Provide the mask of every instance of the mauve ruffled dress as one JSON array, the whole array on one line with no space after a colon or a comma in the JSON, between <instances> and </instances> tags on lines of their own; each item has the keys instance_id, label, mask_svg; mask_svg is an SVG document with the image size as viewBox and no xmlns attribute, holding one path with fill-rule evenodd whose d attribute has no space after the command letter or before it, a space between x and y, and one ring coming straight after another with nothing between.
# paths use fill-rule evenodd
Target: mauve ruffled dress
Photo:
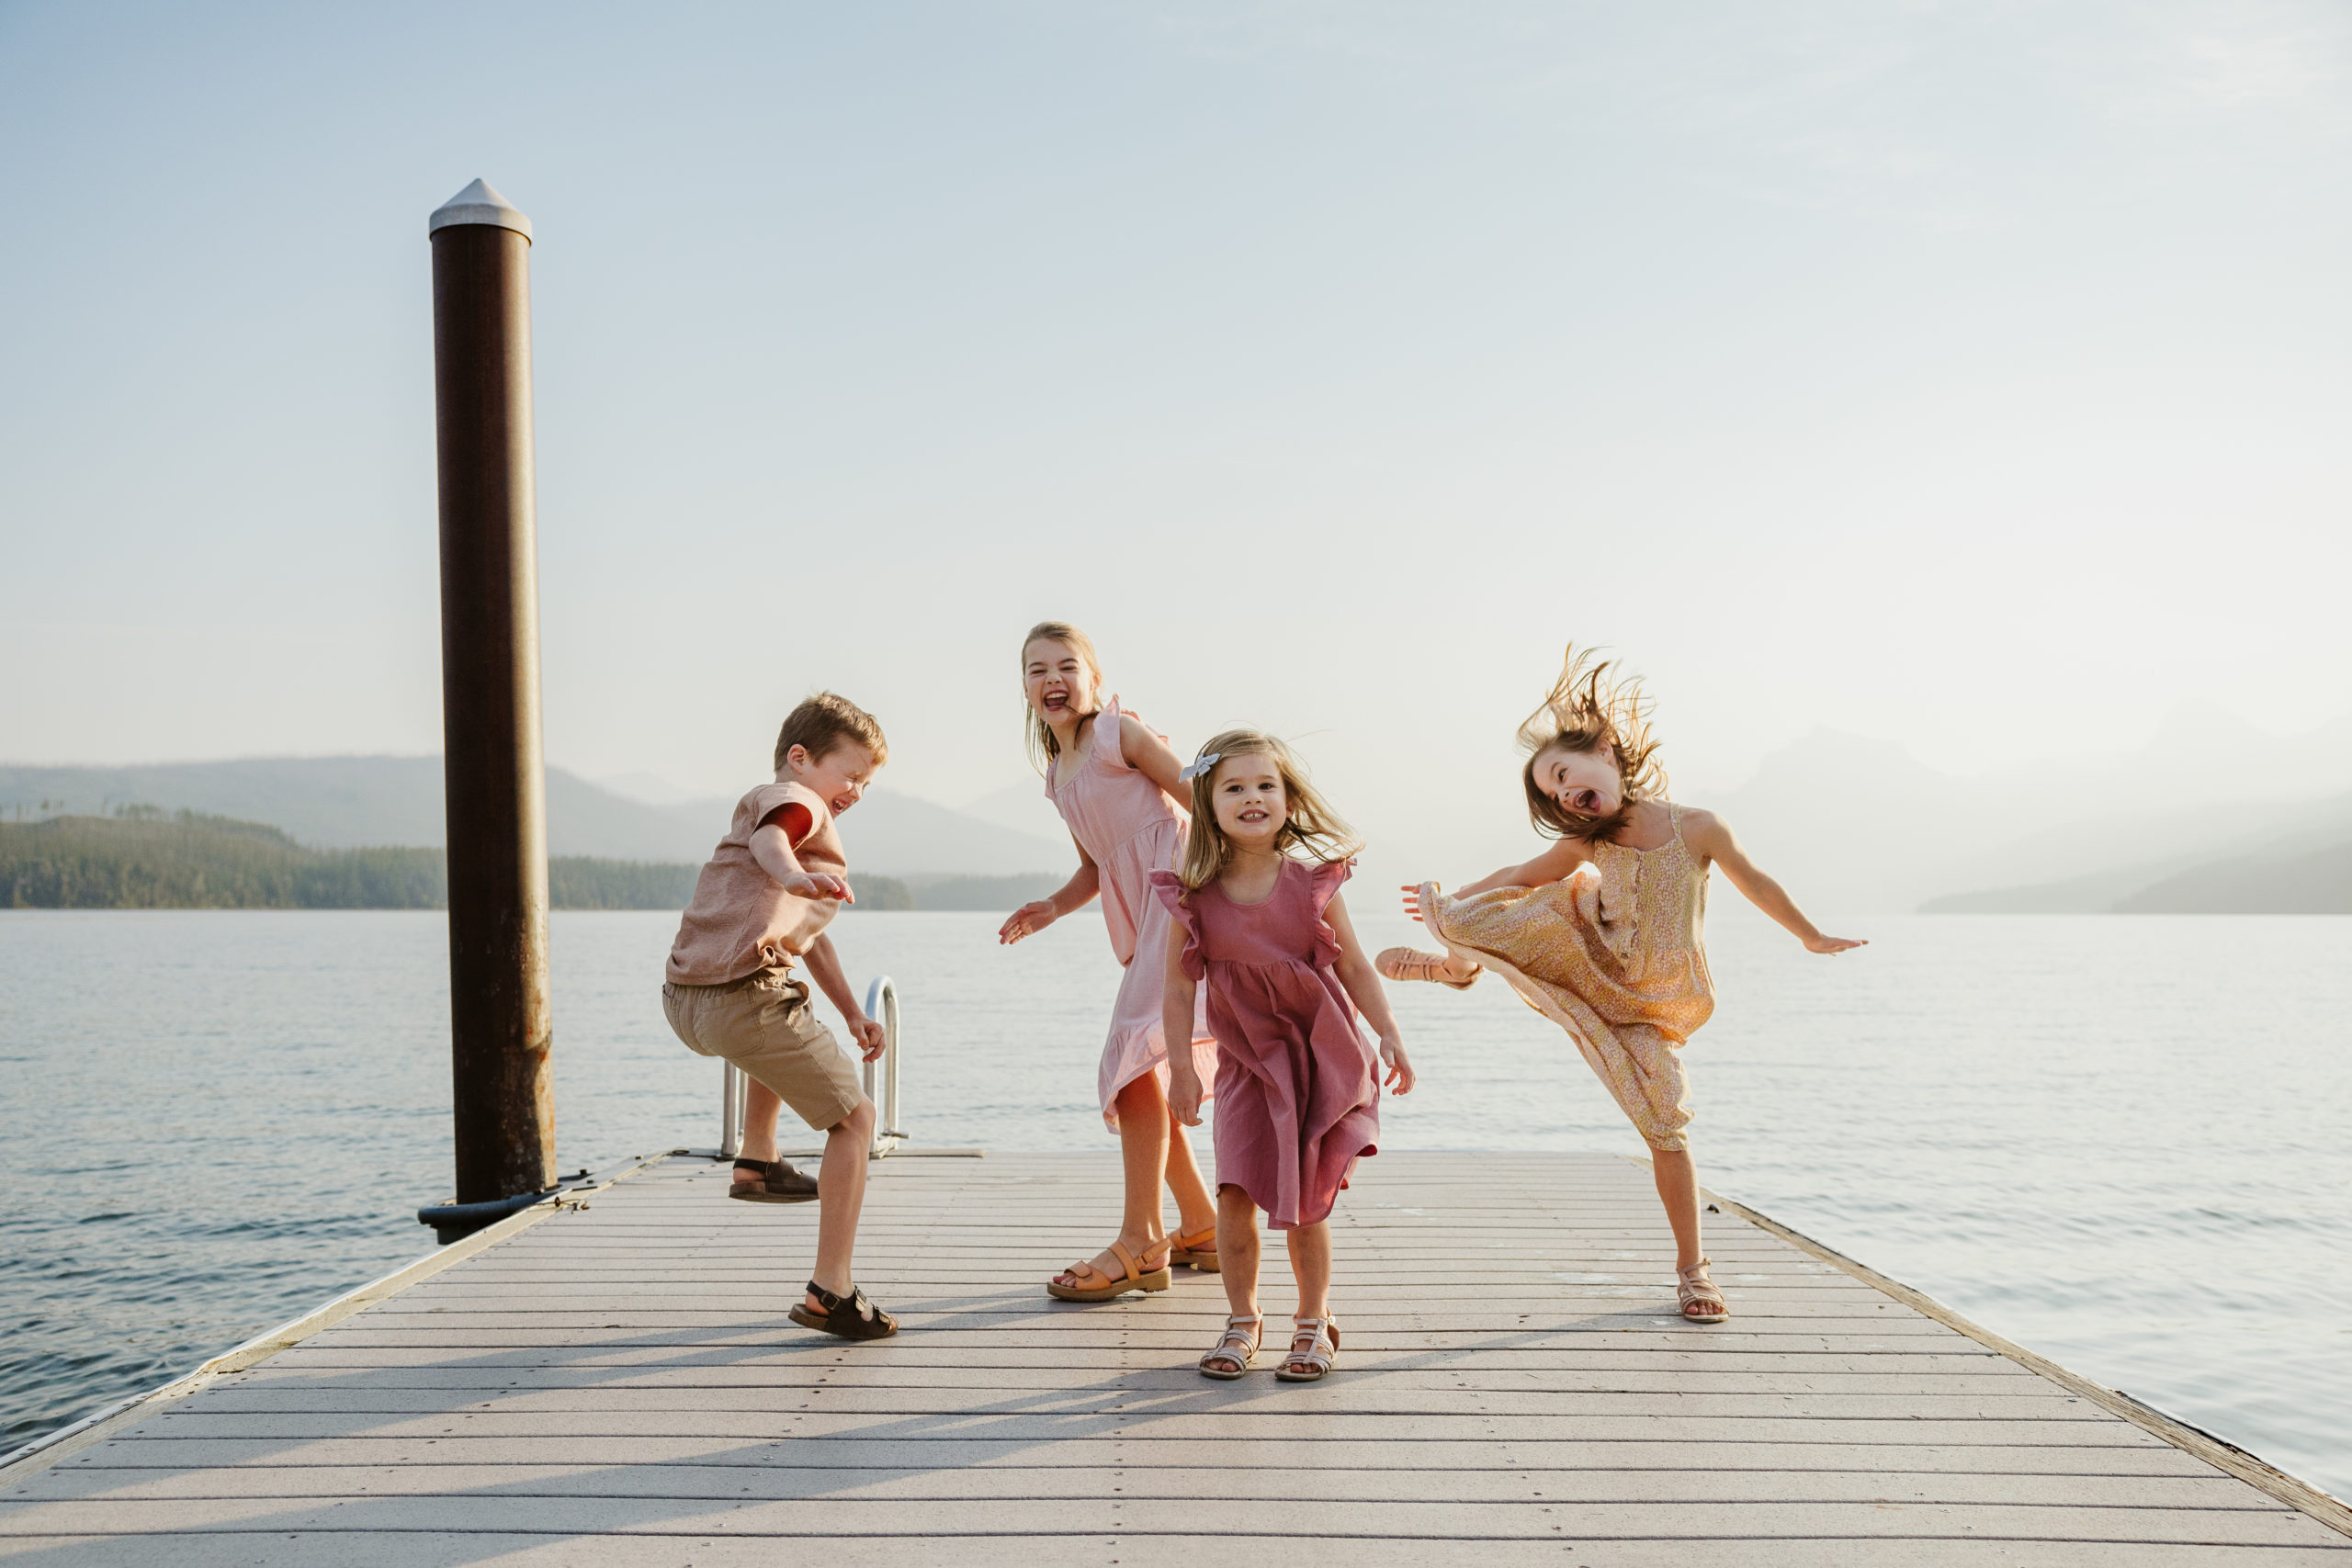
<instances>
[{"instance_id":1,"label":"mauve ruffled dress","mask_svg":"<svg viewBox=\"0 0 2352 1568\"><path fill-rule=\"evenodd\" d=\"M1114 695L1092 719L1077 772L1057 787L1049 770L1045 792L1099 872L1102 912L1114 953L1125 968L1098 1074L1102 1115L1112 1132L1119 1127L1114 1101L1121 1089L1146 1072L1157 1072L1166 1086L1163 1009L1169 915L1161 902L1151 896L1149 876L1175 865L1182 853L1190 819L1149 777L1125 761L1119 739L1122 710ZM1205 1084L1215 1070L1216 1044L1197 1010L1193 1046L1196 1068Z\"/></svg>"},{"instance_id":2,"label":"mauve ruffled dress","mask_svg":"<svg viewBox=\"0 0 2352 1568\"><path fill-rule=\"evenodd\" d=\"M1241 1188L1278 1230L1313 1224L1326 1219L1361 1156L1376 1153L1380 1078L1377 1057L1335 972L1340 949L1324 911L1352 868L1344 862L1314 865L1285 861L1272 896L1257 905L1236 904L1215 883L1188 894L1173 871L1155 872L1151 885L1186 934L1183 964L1206 993L1209 1027L1217 1043L1214 1140L1216 1181Z\"/></svg>"}]
</instances>

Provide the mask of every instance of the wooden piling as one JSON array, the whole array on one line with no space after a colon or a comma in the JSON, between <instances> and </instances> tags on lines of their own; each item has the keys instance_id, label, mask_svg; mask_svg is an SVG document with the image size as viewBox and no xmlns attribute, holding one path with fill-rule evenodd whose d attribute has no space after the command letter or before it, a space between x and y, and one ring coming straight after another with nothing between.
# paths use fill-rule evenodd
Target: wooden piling
<instances>
[{"instance_id":1,"label":"wooden piling","mask_svg":"<svg viewBox=\"0 0 2352 1568\"><path fill-rule=\"evenodd\" d=\"M480 179L432 214L428 230L433 255L456 1182L458 1202L480 1202L542 1190L555 1184L543 773L538 682L528 273L530 220Z\"/></svg>"}]
</instances>

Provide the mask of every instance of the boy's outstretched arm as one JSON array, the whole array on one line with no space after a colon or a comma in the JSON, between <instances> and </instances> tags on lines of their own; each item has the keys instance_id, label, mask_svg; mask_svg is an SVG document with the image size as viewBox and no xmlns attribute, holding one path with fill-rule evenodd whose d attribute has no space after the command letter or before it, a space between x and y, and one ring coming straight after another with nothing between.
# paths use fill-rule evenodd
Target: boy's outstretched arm
<instances>
[{"instance_id":1,"label":"boy's outstretched arm","mask_svg":"<svg viewBox=\"0 0 2352 1568\"><path fill-rule=\"evenodd\" d=\"M846 902L854 902L845 876L808 873L797 861L794 847L814 829L814 820L808 808L797 804L782 806L752 831L748 842L751 852L763 870L788 892L805 898L832 897Z\"/></svg>"},{"instance_id":2,"label":"boy's outstretched arm","mask_svg":"<svg viewBox=\"0 0 2352 1568\"><path fill-rule=\"evenodd\" d=\"M871 1062L881 1056L888 1040L883 1025L867 1016L853 991L829 935L820 935L804 955L812 976L845 1021L865 1061Z\"/></svg>"},{"instance_id":3,"label":"boy's outstretched arm","mask_svg":"<svg viewBox=\"0 0 2352 1568\"><path fill-rule=\"evenodd\" d=\"M1799 939L1811 953L1834 953L1866 945L1864 941L1826 936L1802 912L1781 885L1752 862L1722 819L1710 812L1687 808L1681 812L1685 842L1720 866L1730 882L1749 902Z\"/></svg>"}]
</instances>

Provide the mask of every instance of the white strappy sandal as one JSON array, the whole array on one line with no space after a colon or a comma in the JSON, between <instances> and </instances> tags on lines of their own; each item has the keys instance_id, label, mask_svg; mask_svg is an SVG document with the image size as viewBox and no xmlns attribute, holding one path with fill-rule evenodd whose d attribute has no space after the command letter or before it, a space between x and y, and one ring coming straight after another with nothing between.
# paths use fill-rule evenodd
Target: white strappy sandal
<instances>
[{"instance_id":1,"label":"white strappy sandal","mask_svg":"<svg viewBox=\"0 0 2352 1568\"><path fill-rule=\"evenodd\" d=\"M1319 1381L1335 1369L1340 1336L1335 1321L1329 1318L1301 1318L1295 1319L1295 1327L1292 1346L1275 1374L1278 1381L1303 1382Z\"/></svg>"},{"instance_id":2,"label":"white strappy sandal","mask_svg":"<svg viewBox=\"0 0 2352 1568\"><path fill-rule=\"evenodd\" d=\"M1234 1381L1243 1376L1259 1349L1262 1332L1262 1314L1228 1316L1225 1330L1216 1346L1200 1359L1199 1370L1204 1376L1220 1381ZM1230 1370L1211 1364L1216 1362L1230 1363ZM1246 1333L1242 1327L1250 1325Z\"/></svg>"},{"instance_id":3,"label":"white strappy sandal","mask_svg":"<svg viewBox=\"0 0 2352 1568\"><path fill-rule=\"evenodd\" d=\"M1689 1268L1678 1269L1678 1294L1681 1315L1690 1323L1710 1324L1724 1321L1729 1315L1726 1300L1709 1275L1710 1259L1702 1258Z\"/></svg>"}]
</instances>

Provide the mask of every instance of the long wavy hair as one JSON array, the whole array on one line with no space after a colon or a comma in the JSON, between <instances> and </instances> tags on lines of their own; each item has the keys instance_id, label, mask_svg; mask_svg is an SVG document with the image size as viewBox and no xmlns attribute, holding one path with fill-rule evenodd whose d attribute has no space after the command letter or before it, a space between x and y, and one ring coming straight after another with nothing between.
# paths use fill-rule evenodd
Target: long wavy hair
<instances>
[{"instance_id":1,"label":"long wavy hair","mask_svg":"<svg viewBox=\"0 0 2352 1568\"><path fill-rule=\"evenodd\" d=\"M1024 635L1020 647L1020 664L1024 686L1025 743L1029 758L1041 773L1050 773L1060 750L1058 739L1037 709L1026 702L1025 681L1028 648L1038 639L1061 641L1078 654L1092 677L1090 700L1093 705L1082 717L1088 721L1100 708L1103 681L1099 657L1091 639L1080 629L1067 622L1049 620L1037 623Z\"/></svg>"},{"instance_id":2,"label":"long wavy hair","mask_svg":"<svg viewBox=\"0 0 2352 1568\"><path fill-rule=\"evenodd\" d=\"M1202 746L1195 759L1216 756L1220 763L1238 757L1265 755L1273 759L1283 786L1288 818L1277 835L1276 849L1286 856L1325 863L1350 859L1363 847L1361 839L1313 785L1303 761L1281 739L1251 728L1232 728L1214 736ZM1216 765L1197 773L1191 781L1191 823L1179 875L1187 888L1196 890L1219 877L1232 857L1233 845L1218 825L1213 801Z\"/></svg>"},{"instance_id":3,"label":"long wavy hair","mask_svg":"<svg viewBox=\"0 0 2352 1568\"><path fill-rule=\"evenodd\" d=\"M1622 829L1633 805L1666 794L1667 777L1650 726L1652 702L1639 677L1621 672L1618 661L1600 660L1593 649L1579 650L1571 642L1565 651L1563 667L1547 697L1518 731L1518 742L1528 756L1521 773L1531 819L1539 835L1607 842ZM1618 811L1603 815L1570 811L1538 785L1535 767L1543 754L1556 748L1574 753L1598 752L1607 748L1613 753L1623 796Z\"/></svg>"}]
</instances>

